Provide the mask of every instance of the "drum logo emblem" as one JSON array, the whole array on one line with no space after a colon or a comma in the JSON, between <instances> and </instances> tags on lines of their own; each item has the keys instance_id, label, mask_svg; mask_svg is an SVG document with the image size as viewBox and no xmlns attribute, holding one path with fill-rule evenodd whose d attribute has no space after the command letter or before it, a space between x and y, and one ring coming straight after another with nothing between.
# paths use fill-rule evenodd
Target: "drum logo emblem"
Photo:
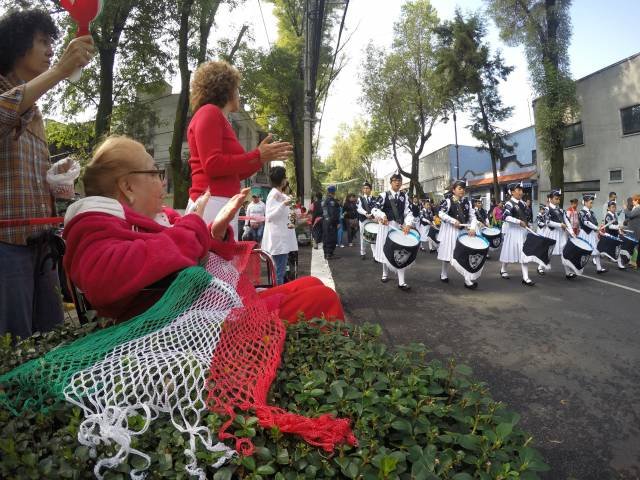
<instances>
[{"instance_id":1,"label":"drum logo emblem","mask_svg":"<svg viewBox=\"0 0 640 480\"><path fill-rule=\"evenodd\" d=\"M405 265L408 261L411 255L410 252L405 249L400 249L402 250L394 250L394 259L397 265L400 266Z\"/></svg>"},{"instance_id":2,"label":"drum logo emblem","mask_svg":"<svg viewBox=\"0 0 640 480\"><path fill-rule=\"evenodd\" d=\"M493 247L498 248L500 245L501 241L501 237L497 237L493 239L492 242Z\"/></svg>"},{"instance_id":3,"label":"drum logo emblem","mask_svg":"<svg viewBox=\"0 0 640 480\"><path fill-rule=\"evenodd\" d=\"M469 259L469 264L472 270L474 270L478 268L482 262L484 258L485 257L481 254L474 254L469 256L468 261Z\"/></svg>"},{"instance_id":4,"label":"drum logo emblem","mask_svg":"<svg viewBox=\"0 0 640 480\"><path fill-rule=\"evenodd\" d=\"M587 255L582 255L580 259L580 265L581 269L585 267L585 266L588 262L589 256Z\"/></svg>"}]
</instances>

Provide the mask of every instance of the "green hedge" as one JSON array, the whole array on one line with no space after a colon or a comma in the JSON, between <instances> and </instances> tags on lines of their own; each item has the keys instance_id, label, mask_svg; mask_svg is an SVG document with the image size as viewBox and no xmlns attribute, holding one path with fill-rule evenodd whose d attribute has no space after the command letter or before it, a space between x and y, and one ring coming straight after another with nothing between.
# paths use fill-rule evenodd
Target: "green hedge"
<instances>
[{"instance_id":1,"label":"green hedge","mask_svg":"<svg viewBox=\"0 0 640 480\"><path fill-rule=\"evenodd\" d=\"M320 320L289 327L283 361L270 395L270 401L290 411L313 416L328 412L352 419L359 447L342 446L330 455L276 429L264 430L257 423L257 419L248 415L238 417L235 422L236 435L251 437L257 448L252 457L237 458L219 471L210 470L207 477L217 480L236 478L257 479L339 478L386 479L537 479L537 473L548 468L531 445L531 438L517 427L518 415L507 411L502 404L491 399L486 385L470 378L471 370L467 366L430 360L425 347L416 345L390 350L381 342L379 326L328 325ZM77 430L82 418L81 411L66 404L58 404L48 414L32 413L17 418L0 409L0 478L15 479L93 478L94 461L89 449L76 443ZM148 478L186 478L184 450L185 441L165 416L154 421L146 433L133 439L132 447L152 455ZM0 344L2 371L39 355L63 341L70 340L95 328L93 323L79 331L61 330L12 347L9 338L4 338ZM106 474L107 480L128 478L129 469L140 466L136 457L131 457L128 464ZM201 465L212 463L217 455L204 450L197 452ZM210 413L205 421L215 431L224 419ZM106 447L97 452L99 456L113 451Z\"/></svg>"}]
</instances>

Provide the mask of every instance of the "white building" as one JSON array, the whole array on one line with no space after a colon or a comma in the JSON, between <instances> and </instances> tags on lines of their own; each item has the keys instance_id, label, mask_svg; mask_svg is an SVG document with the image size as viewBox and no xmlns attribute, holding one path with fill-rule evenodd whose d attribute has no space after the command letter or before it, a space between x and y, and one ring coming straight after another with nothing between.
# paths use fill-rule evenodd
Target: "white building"
<instances>
[{"instance_id":1,"label":"white building","mask_svg":"<svg viewBox=\"0 0 640 480\"><path fill-rule=\"evenodd\" d=\"M601 204L606 200L610 191L615 191L623 205L627 197L640 193L640 53L632 56L576 81L577 96L580 107L579 115L575 122L566 128L564 159L564 180L565 202L571 198L579 198L583 192L597 192L596 204ZM546 195L551 187L543 156L540 149L538 167L541 200Z\"/></svg>"}]
</instances>

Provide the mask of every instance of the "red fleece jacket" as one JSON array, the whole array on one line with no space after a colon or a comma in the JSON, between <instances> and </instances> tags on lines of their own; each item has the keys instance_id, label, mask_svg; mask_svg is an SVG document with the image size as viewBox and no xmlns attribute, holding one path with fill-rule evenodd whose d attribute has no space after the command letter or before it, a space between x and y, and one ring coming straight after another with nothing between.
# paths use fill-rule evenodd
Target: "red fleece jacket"
<instances>
[{"instance_id":1,"label":"red fleece jacket","mask_svg":"<svg viewBox=\"0 0 640 480\"><path fill-rule=\"evenodd\" d=\"M184 268L197 265L210 249L226 259L232 258L233 242L222 242L211 239L208 227L199 216L192 214L176 219L174 227L165 227L123 205L126 219L105 213L89 212L79 214L65 224L63 235L66 241L66 251L64 257L64 267L74 284L80 288L99 315L115 318L128 317L150 306L146 303L132 312L131 307L140 302L138 295L142 289Z\"/></svg>"},{"instance_id":2,"label":"red fleece jacket","mask_svg":"<svg viewBox=\"0 0 640 480\"><path fill-rule=\"evenodd\" d=\"M212 196L231 197L240 192L240 181L255 174L262 166L260 160L260 152L257 148L247 153L239 142L233 129L219 107L208 104L199 108L193 117L188 128L187 137L191 156L189 161L192 174L192 185L189 192L190 198L194 201L209 188Z\"/></svg>"}]
</instances>

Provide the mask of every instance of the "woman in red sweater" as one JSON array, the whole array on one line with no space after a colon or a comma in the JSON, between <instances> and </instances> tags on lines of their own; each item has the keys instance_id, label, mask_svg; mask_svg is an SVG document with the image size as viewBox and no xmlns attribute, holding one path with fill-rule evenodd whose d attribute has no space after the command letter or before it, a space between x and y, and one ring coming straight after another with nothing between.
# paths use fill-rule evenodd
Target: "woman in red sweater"
<instances>
[{"instance_id":1,"label":"woman in red sweater","mask_svg":"<svg viewBox=\"0 0 640 480\"><path fill-rule=\"evenodd\" d=\"M211 195L203 216L206 222L212 221L229 199L240 192L241 180L248 178L261 169L265 163L275 160L285 160L293 150L289 142L271 142L271 134L253 150L245 152L227 118L231 112L237 112L240 108L239 88L240 74L234 67L225 62L210 61L201 65L194 74L191 84L191 104L194 115L186 132L190 151L190 163L192 183L189 193L190 198L187 213L193 210L195 201L208 189ZM236 229L237 221L231 223Z\"/></svg>"},{"instance_id":2,"label":"woman in red sweater","mask_svg":"<svg viewBox=\"0 0 640 480\"><path fill-rule=\"evenodd\" d=\"M228 225L239 209L249 189L245 189L233 197L209 226L201 219L209 196L208 192L198 200L194 213L180 217L176 215L163 215L162 203L164 198L163 171L156 168L153 159L145 150L143 145L125 137L110 137L96 151L94 157L86 168L83 180L87 197L72 204L67 211L65 218L64 237L67 243L64 266L74 284L80 288L99 315L123 320L141 313L158 300L158 295L144 294L143 289L185 268L201 264L210 251L228 260L240 250L250 250L253 244L247 243L245 248L235 242ZM257 294L266 300L269 309L278 309L280 318L295 322L301 312L308 318L324 316L329 319L345 319L338 295L316 278L306 277L282 286L266 290Z\"/></svg>"}]
</instances>

